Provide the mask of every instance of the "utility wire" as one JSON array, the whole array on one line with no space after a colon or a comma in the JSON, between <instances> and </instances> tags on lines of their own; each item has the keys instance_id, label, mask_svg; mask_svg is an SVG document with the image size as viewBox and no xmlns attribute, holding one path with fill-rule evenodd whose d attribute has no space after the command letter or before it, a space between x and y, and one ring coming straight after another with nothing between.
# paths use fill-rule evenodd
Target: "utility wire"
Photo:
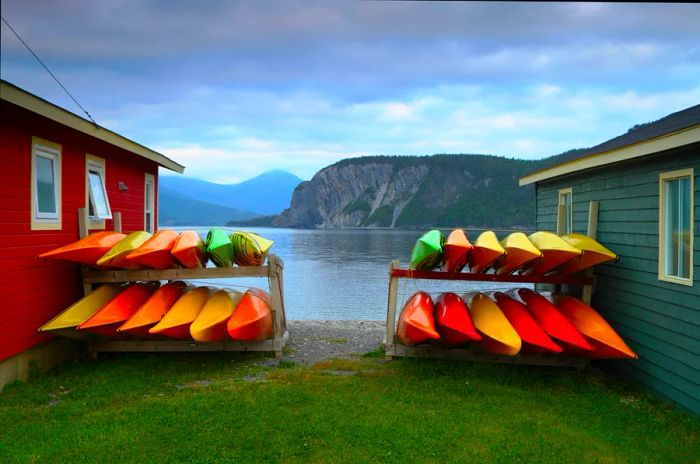
<instances>
[{"instance_id":1,"label":"utility wire","mask_svg":"<svg viewBox=\"0 0 700 464\"><path fill-rule=\"evenodd\" d=\"M49 69L37 55L29 46L12 27L5 18L0 16L0 18L14 34L18 39L59 85L66 93L87 116L90 121L99 129L99 125L97 123L90 114L76 99L66 88L59 80Z\"/></svg>"}]
</instances>

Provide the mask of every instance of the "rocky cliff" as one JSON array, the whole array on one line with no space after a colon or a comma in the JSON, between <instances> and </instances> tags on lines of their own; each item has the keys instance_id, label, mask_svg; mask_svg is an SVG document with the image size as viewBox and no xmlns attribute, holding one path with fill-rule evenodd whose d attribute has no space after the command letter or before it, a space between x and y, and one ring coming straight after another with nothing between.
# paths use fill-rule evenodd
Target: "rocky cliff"
<instances>
[{"instance_id":1,"label":"rocky cliff","mask_svg":"<svg viewBox=\"0 0 700 464\"><path fill-rule=\"evenodd\" d=\"M274 224L281 227L310 228L366 227L414 227L435 226L494 227L531 226L534 221L534 195L532 187L519 188L518 177L539 168L537 162L482 155L436 155L425 157L388 157L384 156L347 159L320 170L310 181L302 182L294 192L290 207L274 220Z\"/></svg>"}]
</instances>

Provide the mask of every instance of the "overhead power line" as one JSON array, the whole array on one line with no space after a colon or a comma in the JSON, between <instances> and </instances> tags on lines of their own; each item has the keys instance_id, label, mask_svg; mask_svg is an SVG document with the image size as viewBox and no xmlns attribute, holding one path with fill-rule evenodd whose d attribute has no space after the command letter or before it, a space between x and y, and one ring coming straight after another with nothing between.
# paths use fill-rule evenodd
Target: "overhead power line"
<instances>
[{"instance_id":1,"label":"overhead power line","mask_svg":"<svg viewBox=\"0 0 700 464\"><path fill-rule=\"evenodd\" d=\"M58 84L75 103L87 116L90 121L98 128L100 127L90 114L76 99L66 88L37 55L21 37L7 21L4 17L0 16L0 18L3 22L34 57L49 74Z\"/></svg>"}]
</instances>

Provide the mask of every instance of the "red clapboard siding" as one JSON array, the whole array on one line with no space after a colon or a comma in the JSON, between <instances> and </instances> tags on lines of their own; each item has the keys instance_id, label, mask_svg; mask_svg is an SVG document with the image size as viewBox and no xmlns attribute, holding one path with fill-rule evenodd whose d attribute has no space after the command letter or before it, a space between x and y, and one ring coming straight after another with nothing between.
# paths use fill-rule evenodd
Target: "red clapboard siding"
<instances>
[{"instance_id":1,"label":"red clapboard siding","mask_svg":"<svg viewBox=\"0 0 700 464\"><path fill-rule=\"evenodd\" d=\"M78 237L77 209L86 206L86 153L105 159L107 192L112 212L121 212L123 232L142 230L144 225L144 185L146 172L157 178L158 167L156 163L67 127L2 100L0 104L0 244L0 291L3 296L0 308L0 362L47 340L48 336L37 332L37 328L83 296L78 265L36 258L39 254L75 241ZM33 135L61 145L61 230L32 231L30 226L31 172L31 142ZM113 229L113 220L106 220L105 224L107 231ZM119 191L120 181L128 187L126 191Z\"/></svg>"}]
</instances>

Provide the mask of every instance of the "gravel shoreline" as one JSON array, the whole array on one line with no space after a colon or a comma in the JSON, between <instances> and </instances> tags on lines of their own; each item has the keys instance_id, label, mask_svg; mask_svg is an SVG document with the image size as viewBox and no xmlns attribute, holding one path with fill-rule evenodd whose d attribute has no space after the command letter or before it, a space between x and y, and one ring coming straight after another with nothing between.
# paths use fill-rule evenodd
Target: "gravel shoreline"
<instances>
[{"instance_id":1,"label":"gravel shoreline","mask_svg":"<svg viewBox=\"0 0 700 464\"><path fill-rule=\"evenodd\" d=\"M356 357L376 349L382 344L385 328L385 321L349 320L345 321L333 320L325 321L287 321L287 329L289 333L289 338L282 359L299 363L312 364L326 359Z\"/></svg>"}]
</instances>

